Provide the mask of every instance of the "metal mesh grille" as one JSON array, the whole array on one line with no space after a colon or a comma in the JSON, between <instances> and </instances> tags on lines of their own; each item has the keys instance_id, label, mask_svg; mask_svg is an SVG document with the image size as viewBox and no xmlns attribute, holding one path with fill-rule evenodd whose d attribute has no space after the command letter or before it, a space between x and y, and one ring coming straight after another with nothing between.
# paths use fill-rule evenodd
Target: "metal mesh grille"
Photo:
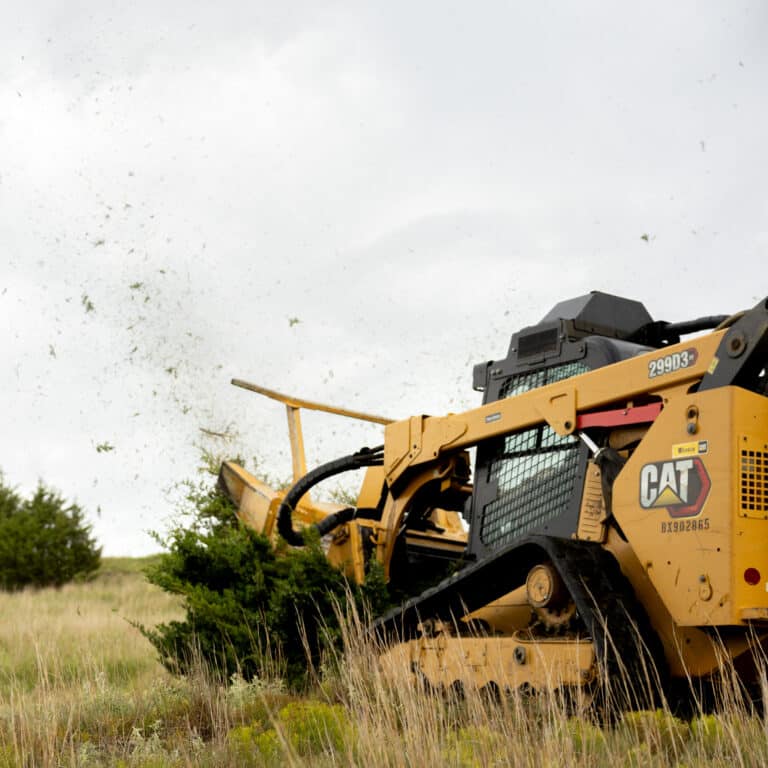
<instances>
[{"instance_id":1,"label":"metal mesh grille","mask_svg":"<svg viewBox=\"0 0 768 768\"><path fill-rule=\"evenodd\" d=\"M545 385L554 383L586 372L590 369L581 362L574 362L545 369L540 369L532 372L513 375L503 384L499 394L499 399L510 397Z\"/></svg>"},{"instance_id":2,"label":"metal mesh grille","mask_svg":"<svg viewBox=\"0 0 768 768\"><path fill-rule=\"evenodd\" d=\"M506 436L497 456L489 464L488 482L496 482L498 490L496 499L484 507L481 528L481 539L488 547L498 547L558 516L566 509L574 490L578 460L578 440L571 435L559 436L546 424ZM568 364L511 377L501 389L500 397L508 397L585 372L589 369L581 363Z\"/></svg>"},{"instance_id":3,"label":"metal mesh grille","mask_svg":"<svg viewBox=\"0 0 768 768\"><path fill-rule=\"evenodd\" d=\"M755 450L741 450L740 479L740 496L742 513L751 516L750 512L768 514L768 453Z\"/></svg>"},{"instance_id":4,"label":"metal mesh grille","mask_svg":"<svg viewBox=\"0 0 768 768\"><path fill-rule=\"evenodd\" d=\"M494 548L505 544L526 532L540 526L550 519L562 513L573 493L578 458L577 445L575 444L564 449L518 457L510 457L495 462L489 480L498 480L499 488L497 499L484 508L481 538L485 544Z\"/></svg>"}]
</instances>

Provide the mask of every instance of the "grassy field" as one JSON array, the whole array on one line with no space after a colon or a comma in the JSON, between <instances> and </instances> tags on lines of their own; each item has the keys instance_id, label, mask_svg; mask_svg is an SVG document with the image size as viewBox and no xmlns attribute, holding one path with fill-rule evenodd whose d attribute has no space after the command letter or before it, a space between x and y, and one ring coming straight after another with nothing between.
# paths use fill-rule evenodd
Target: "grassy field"
<instances>
[{"instance_id":1,"label":"grassy field","mask_svg":"<svg viewBox=\"0 0 768 768\"><path fill-rule=\"evenodd\" d=\"M301 697L286 693L278 679L249 682L237 679L224 682L202 667L188 679L172 678L156 661L153 649L133 624L151 625L182 616L177 601L147 583L141 574L142 561L106 559L97 578L61 589L0 595L0 766L123 766L127 767L305 765L310 766L595 766L765 766L768 762L766 722L731 705L722 714L699 716L684 722L663 711L634 713L608 729L568 714L550 700L514 698L491 704L471 694L459 701L418 691L403 672L402 680L382 680L370 644L353 621L348 625L347 656L332 660L312 691Z\"/></svg>"}]
</instances>

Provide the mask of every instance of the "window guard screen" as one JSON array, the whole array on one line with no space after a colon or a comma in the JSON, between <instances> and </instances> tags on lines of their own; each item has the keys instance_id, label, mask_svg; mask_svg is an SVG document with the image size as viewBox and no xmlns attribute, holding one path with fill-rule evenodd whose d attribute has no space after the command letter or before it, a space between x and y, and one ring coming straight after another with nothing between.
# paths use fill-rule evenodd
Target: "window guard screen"
<instances>
[{"instance_id":1,"label":"window guard screen","mask_svg":"<svg viewBox=\"0 0 768 768\"><path fill-rule=\"evenodd\" d=\"M497 485L497 497L483 508L480 537L484 544L495 549L506 544L564 512L574 492L578 462L578 439L571 435L559 436L548 425L544 424L506 436L488 466L488 482ZM502 387L500 398L509 397L586 372L588 368L583 363L577 362L513 376Z\"/></svg>"}]
</instances>

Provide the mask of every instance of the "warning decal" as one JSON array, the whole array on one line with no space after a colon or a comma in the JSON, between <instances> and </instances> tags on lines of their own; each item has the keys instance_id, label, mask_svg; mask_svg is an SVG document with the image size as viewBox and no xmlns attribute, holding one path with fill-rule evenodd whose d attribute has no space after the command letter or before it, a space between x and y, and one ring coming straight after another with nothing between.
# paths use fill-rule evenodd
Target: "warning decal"
<instances>
[{"instance_id":1,"label":"warning decal","mask_svg":"<svg viewBox=\"0 0 768 768\"><path fill-rule=\"evenodd\" d=\"M672 446L672 455L674 458L688 456L693 456L708 453L708 440L700 440L684 443L676 444Z\"/></svg>"}]
</instances>

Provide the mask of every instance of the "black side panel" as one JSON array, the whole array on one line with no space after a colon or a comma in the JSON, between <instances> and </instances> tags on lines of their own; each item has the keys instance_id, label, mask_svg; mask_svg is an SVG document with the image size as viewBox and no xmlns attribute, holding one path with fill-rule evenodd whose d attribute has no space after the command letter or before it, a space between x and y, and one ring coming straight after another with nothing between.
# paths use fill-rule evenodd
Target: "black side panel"
<instances>
[{"instance_id":1,"label":"black side panel","mask_svg":"<svg viewBox=\"0 0 768 768\"><path fill-rule=\"evenodd\" d=\"M475 510L469 551L478 556L505 546L526 534L537 532L568 538L576 530L584 477L588 458L588 449L574 437L561 438L544 425L506 437L498 447L487 446L491 455L484 464L484 483L477 476L475 487Z\"/></svg>"},{"instance_id":2,"label":"black side panel","mask_svg":"<svg viewBox=\"0 0 768 768\"><path fill-rule=\"evenodd\" d=\"M478 445L468 551L474 557L482 557L529 533L538 532L568 538L576 529L588 453L575 436L560 437L545 424ZM508 375L502 380L493 378L486 391L486 401L509 397L584 373L590 369L578 358L585 356L587 344L563 343L561 354L568 362L532 370L523 364L515 366L519 372Z\"/></svg>"},{"instance_id":3,"label":"black side panel","mask_svg":"<svg viewBox=\"0 0 768 768\"><path fill-rule=\"evenodd\" d=\"M474 557L481 558L523 536L535 533L568 538L576 531L589 450L574 436L559 437L546 423L478 445L477 452L468 551ZM477 367L476 374L485 373L485 403L513 396L627 359L646 351L647 347L621 340L590 336L573 342L561 337L557 345L552 344L550 328L546 327L540 335L528 334L541 353L539 365L531 365L531 347L520 348L519 340L514 339L508 359Z\"/></svg>"}]
</instances>

